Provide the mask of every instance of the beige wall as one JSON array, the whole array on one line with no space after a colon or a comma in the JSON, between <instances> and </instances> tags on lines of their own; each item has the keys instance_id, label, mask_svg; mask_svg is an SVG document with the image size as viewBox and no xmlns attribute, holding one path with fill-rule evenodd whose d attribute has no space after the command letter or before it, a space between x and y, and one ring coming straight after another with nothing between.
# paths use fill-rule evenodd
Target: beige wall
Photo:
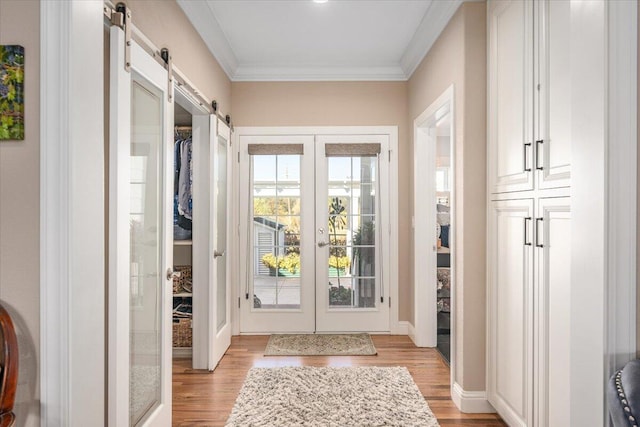
<instances>
[{"instance_id":1,"label":"beige wall","mask_svg":"<svg viewBox=\"0 0 640 427\"><path fill-rule=\"evenodd\" d=\"M355 126L384 125L398 126L399 150L399 297L400 320L413 321L413 303L408 261L409 253L411 214L409 207L411 194L409 190L410 181L409 166L411 162L408 119L406 82L233 82L232 87L232 119L235 126Z\"/></svg>"},{"instance_id":2,"label":"beige wall","mask_svg":"<svg viewBox=\"0 0 640 427\"><path fill-rule=\"evenodd\" d=\"M228 78L182 10L174 0L165 1L129 0L125 2L131 10L134 25L159 48L168 48L174 64L204 95L207 100L217 100L220 110L225 114L231 111L231 84Z\"/></svg>"},{"instance_id":3,"label":"beige wall","mask_svg":"<svg viewBox=\"0 0 640 427\"><path fill-rule=\"evenodd\" d=\"M19 380L15 411L18 418L18 425L39 426L39 395L38 372L40 331L39 324L39 169L39 106L39 66L40 44L39 38L40 12L39 1L0 0L0 44L19 44L25 47L25 141L0 141L0 300L10 313L16 326L20 353Z\"/></svg>"},{"instance_id":4,"label":"beige wall","mask_svg":"<svg viewBox=\"0 0 640 427\"><path fill-rule=\"evenodd\" d=\"M408 88L409 111L411 123L450 86L454 84L455 158L455 199L456 257L455 261L456 287L456 380L466 391L485 390L485 312L486 301L485 288L486 165L486 3L463 3L409 81ZM412 163L408 163L407 167L413 175Z\"/></svg>"}]
</instances>

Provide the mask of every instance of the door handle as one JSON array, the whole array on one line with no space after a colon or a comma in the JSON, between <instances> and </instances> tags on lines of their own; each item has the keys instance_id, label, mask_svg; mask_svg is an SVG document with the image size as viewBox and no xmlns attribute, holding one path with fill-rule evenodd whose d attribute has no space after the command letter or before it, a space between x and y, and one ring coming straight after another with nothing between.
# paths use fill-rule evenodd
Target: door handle
<instances>
[{"instance_id":1,"label":"door handle","mask_svg":"<svg viewBox=\"0 0 640 427\"><path fill-rule=\"evenodd\" d=\"M318 244L318 248L319 247L321 248L326 246L329 245L329 242L318 242L317 246Z\"/></svg>"},{"instance_id":2,"label":"door handle","mask_svg":"<svg viewBox=\"0 0 640 427\"><path fill-rule=\"evenodd\" d=\"M527 227L528 221L530 221L533 219L530 217L525 217L524 220L524 245L526 246L530 246L533 244L529 241L530 242L527 242L528 234L528 225Z\"/></svg>"},{"instance_id":3,"label":"door handle","mask_svg":"<svg viewBox=\"0 0 640 427\"><path fill-rule=\"evenodd\" d=\"M544 142L544 140L538 140L536 141L535 164L536 170L543 170L543 166L540 166L539 163L539 159L541 156L540 147Z\"/></svg>"},{"instance_id":4,"label":"door handle","mask_svg":"<svg viewBox=\"0 0 640 427\"><path fill-rule=\"evenodd\" d=\"M529 172L532 170L528 165L528 154L527 156L528 150L529 152L528 147L532 147L532 143L529 142L524 144L523 157L523 168L524 172Z\"/></svg>"},{"instance_id":5,"label":"door handle","mask_svg":"<svg viewBox=\"0 0 640 427\"><path fill-rule=\"evenodd\" d=\"M539 232L542 227L542 225L544 220L543 216L535 219L536 223L535 238L535 246L541 248L545 247L542 243L538 243L540 242L539 236Z\"/></svg>"},{"instance_id":6,"label":"door handle","mask_svg":"<svg viewBox=\"0 0 640 427\"><path fill-rule=\"evenodd\" d=\"M166 276L167 280L171 280L175 279L180 278L182 273L179 271L173 271L173 269L172 268L168 268L166 272Z\"/></svg>"},{"instance_id":7,"label":"door handle","mask_svg":"<svg viewBox=\"0 0 640 427\"><path fill-rule=\"evenodd\" d=\"M221 252L217 250L214 250L214 254L213 255L214 259L224 256L226 252L226 250L221 251Z\"/></svg>"}]
</instances>

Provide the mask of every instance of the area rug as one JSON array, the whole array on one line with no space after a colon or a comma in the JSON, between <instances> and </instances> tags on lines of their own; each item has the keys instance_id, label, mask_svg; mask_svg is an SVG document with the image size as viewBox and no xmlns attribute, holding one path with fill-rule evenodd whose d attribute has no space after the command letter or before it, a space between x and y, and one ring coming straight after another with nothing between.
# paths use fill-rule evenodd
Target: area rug
<instances>
[{"instance_id":1,"label":"area rug","mask_svg":"<svg viewBox=\"0 0 640 427\"><path fill-rule=\"evenodd\" d=\"M265 356L298 356L302 355L306 356L329 355L376 355L377 352L369 334L364 333L362 334L282 334L271 335L264 353Z\"/></svg>"},{"instance_id":2,"label":"area rug","mask_svg":"<svg viewBox=\"0 0 640 427\"><path fill-rule=\"evenodd\" d=\"M283 367L279 368L253 368L249 371L226 425L227 427L246 426L345 426L440 426L406 367Z\"/></svg>"}]
</instances>

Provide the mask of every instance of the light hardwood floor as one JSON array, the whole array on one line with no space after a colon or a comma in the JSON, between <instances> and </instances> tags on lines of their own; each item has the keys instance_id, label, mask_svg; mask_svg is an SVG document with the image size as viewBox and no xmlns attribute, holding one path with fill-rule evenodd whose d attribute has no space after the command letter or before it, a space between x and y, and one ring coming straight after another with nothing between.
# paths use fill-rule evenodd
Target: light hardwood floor
<instances>
[{"instance_id":1,"label":"light hardwood floor","mask_svg":"<svg viewBox=\"0 0 640 427\"><path fill-rule=\"evenodd\" d=\"M174 359L173 368L173 426L224 426L248 371L252 367L305 366L406 366L442 426L507 426L496 414L464 414L458 411L450 398L449 385L449 368L435 349L417 348L407 336L373 336L373 340L378 351L378 356L314 356L302 357L262 356L269 336L244 336L232 337L231 346L214 372L191 370L191 359Z\"/></svg>"}]
</instances>

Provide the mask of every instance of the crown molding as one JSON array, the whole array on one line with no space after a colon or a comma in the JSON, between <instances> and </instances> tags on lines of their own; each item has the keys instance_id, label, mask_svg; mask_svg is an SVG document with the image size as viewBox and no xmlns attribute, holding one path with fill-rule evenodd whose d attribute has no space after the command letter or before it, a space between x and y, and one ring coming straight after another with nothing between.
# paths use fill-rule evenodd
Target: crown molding
<instances>
[{"instance_id":1,"label":"crown molding","mask_svg":"<svg viewBox=\"0 0 640 427\"><path fill-rule=\"evenodd\" d=\"M265 66L244 66L242 65L237 68L235 73L232 78L232 81L407 81L407 76L400 66L373 66L337 67L320 67L312 66L306 67L284 66L277 67Z\"/></svg>"},{"instance_id":2,"label":"crown molding","mask_svg":"<svg viewBox=\"0 0 640 427\"><path fill-rule=\"evenodd\" d=\"M389 66L362 66L340 67L253 65L239 63L228 40L207 1L176 0L177 2L231 81L407 81L428 52L459 7L466 0L433 1L398 64Z\"/></svg>"},{"instance_id":3,"label":"crown molding","mask_svg":"<svg viewBox=\"0 0 640 427\"><path fill-rule=\"evenodd\" d=\"M432 1L430 5L400 61L400 65L407 77L410 77L429 51L464 0L452 0L450 1Z\"/></svg>"},{"instance_id":4,"label":"crown molding","mask_svg":"<svg viewBox=\"0 0 640 427\"><path fill-rule=\"evenodd\" d=\"M180 6L215 58L228 76L232 81L238 67L238 61L228 41L207 1L176 0L179 6Z\"/></svg>"}]
</instances>

